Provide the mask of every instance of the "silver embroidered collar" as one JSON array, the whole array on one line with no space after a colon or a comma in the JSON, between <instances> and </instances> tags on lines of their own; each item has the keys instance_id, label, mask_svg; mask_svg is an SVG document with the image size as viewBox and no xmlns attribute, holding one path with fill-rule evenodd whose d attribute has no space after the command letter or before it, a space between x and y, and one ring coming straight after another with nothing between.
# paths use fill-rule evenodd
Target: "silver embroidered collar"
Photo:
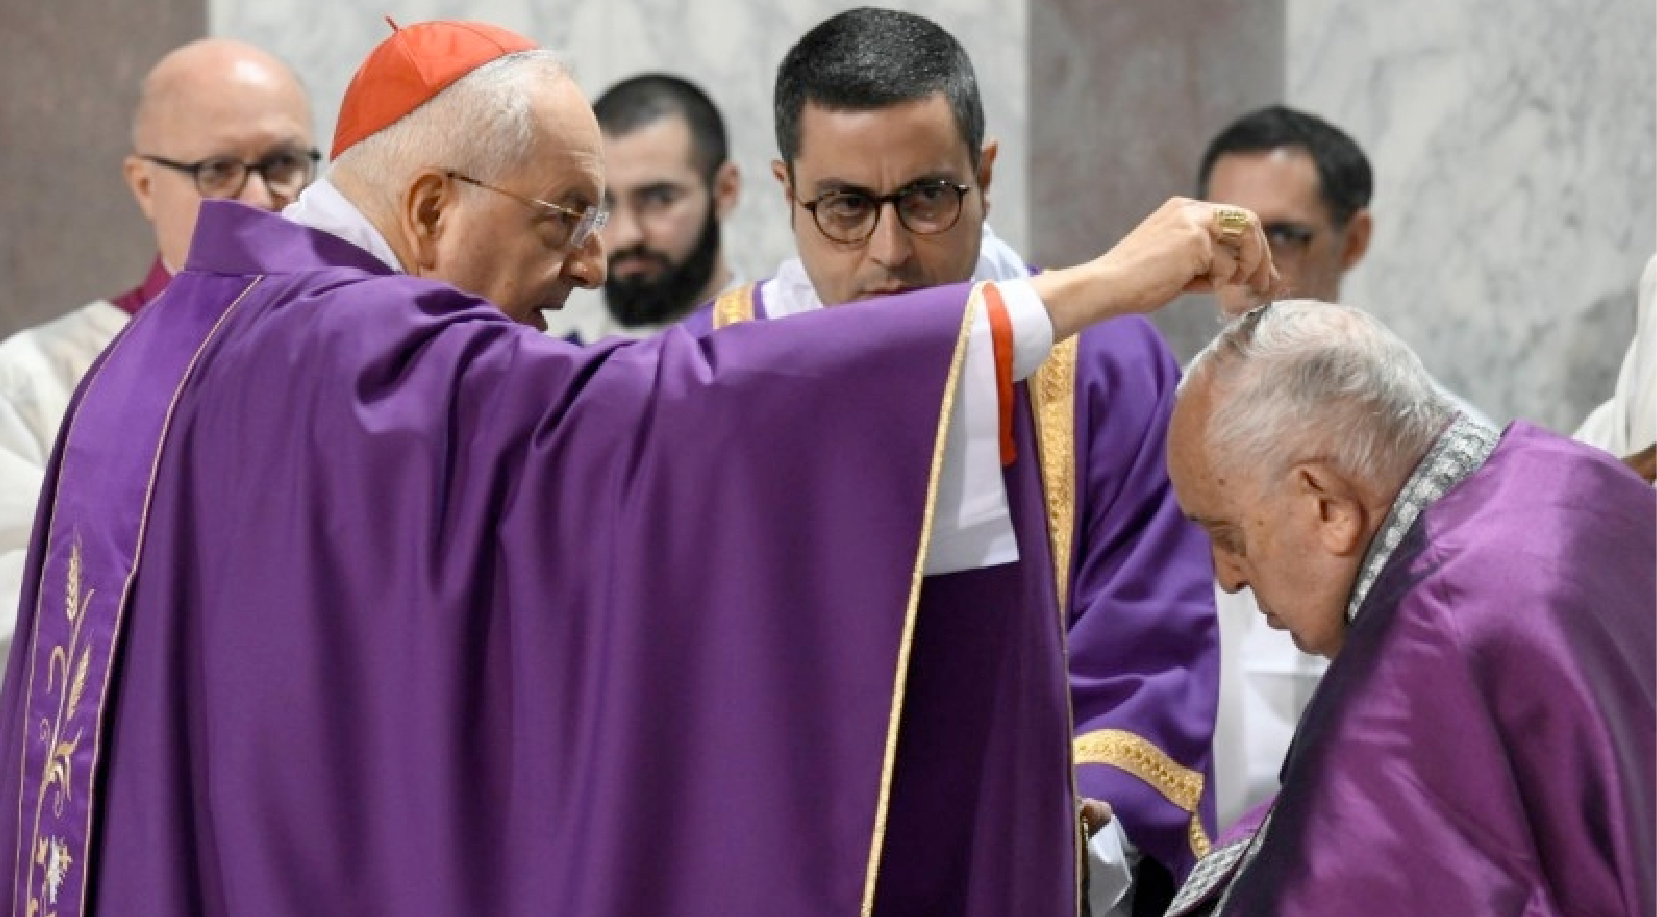
<instances>
[{"instance_id":1,"label":"silver embroidered collar","mask_svg":"<svg viewBox=\"0 0 1657 917\"><path fill-rule=\"evenodd\" d=\"M1347 603L1346 616L1349 622L1355 619L1373 585L1420 514L1483 465L1495 448L1500 434L1460 413L1437 439L1401 489L1380 529L1372 539L1360 567L1360 573Z\"/></svg>"}]
</instances>

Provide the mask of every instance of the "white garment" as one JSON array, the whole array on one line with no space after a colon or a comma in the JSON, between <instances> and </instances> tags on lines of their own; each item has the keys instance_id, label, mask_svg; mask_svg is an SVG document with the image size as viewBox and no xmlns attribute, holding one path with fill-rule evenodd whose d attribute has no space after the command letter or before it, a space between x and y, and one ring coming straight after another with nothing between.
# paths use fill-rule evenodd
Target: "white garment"
<instances>
[{"instance_id":1,"label":"white garment","mask_svg":"<svg viewBox=\"0 0 1657 917\"><path fill-rule=\"evenodd\" d=\"M1279 789L1279 771L1301 714L1329 663L1323 658L1299 651L1288 632L1272 629L1266 622L1250 589L1231 595L1215 586L1221 638L1220 700L1214 741L1217 817L1222 832L1250 809L1270 798Z\"/></svg>"},{"instance_id":2,"label":"white garment","mask_svg":"<svg viewBox=\"0 0 1657 917\"><path fill-rule=\"evenodd\" d=\"M1657 442L1657 316L1653 316L1654 303L1657 299L1657 257L1653 257L1646 265L1639 287L1635 336L1625 356L1612 398L1592 412L1575 434L1574 438L1622 457L1637 452Z\"/></svg>"},{"instance_id":3,"label":"white garment","mask_svg":"<svg viewBox=\"0 0 1657 917\"><path fill-rule=\"evenodd\" d=\"M406 273L390 244L372 223L328 179L322 178L306 187L297 200L282 211L282 216L289 221L334 235L370 253L393 271Z\"/></svg>"},{"instance_id":4,"label":"white garment","mask_svg":"<svg viewBox=\"0 0 1657 917\"><path fill-rule=\"evenodd\" d=\"M21 591L24 563L45 469L70 399L89 366L129 321L128 313L107 301L97 301L48 323L18 332L0 343L0 671L9 653Z\"/></svg>"}]
</instances>

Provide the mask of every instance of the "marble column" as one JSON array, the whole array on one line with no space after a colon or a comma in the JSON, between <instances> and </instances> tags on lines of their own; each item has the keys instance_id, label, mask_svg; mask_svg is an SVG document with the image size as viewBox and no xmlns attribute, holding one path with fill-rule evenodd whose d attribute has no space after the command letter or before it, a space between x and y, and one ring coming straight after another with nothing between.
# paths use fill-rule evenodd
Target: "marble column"
<instances>
[{"instance_id":1,"label":"marble column","mask_svg":"<svg viewBox=\"0 0 1657 917\"><path fill-rule=\"evenodd\" d=\"M49 4L5 0L4 26L0 32L0 148L0 336L136 286L155 255L154 236L123 181L122 160L131 149L130 124L141 78L165 52L206 32L205 0L54 0Z\"/></svg>"},{"instance_id":2,"label":"marble column","mask_svg":"<svg viewBox=\"0 0 1657 917\"><path fill-rule=\"evenodd\" d=\"M1211 136L1240 113L1282 98L1284 78L1284 0L1262 0L1247 3L1206 0L1169 0L1159 3L1101 3L1096 0L1030 0L1030 255L1039 264L1066 265L1099 255L1171 195L1193 195L1200 156ZM1190 356L1217 331L1216 312L1209 297L1190 297L1154 317L1181 358Z\"/></svg>"}]
</instances>

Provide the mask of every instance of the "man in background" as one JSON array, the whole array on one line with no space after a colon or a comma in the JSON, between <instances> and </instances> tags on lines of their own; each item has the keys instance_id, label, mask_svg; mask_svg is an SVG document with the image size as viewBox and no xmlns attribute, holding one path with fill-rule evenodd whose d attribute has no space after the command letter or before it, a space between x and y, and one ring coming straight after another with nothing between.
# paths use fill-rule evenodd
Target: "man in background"
<instances>
[{"instance_id":1,"label":"man in background","mask_svg":"<svg viewBox=\"0 0 1657 917\"><path fill-rule=\"evenodd\" d=\"M567 332L579 343L593 343L608 335L643 336L676 322L735 282L723 250L720 228L739 202L741 174L729 158L727 134L722 116L705 92L687 80L664 74L643 74L615 84L593 103L603 137L607 174L606 203L612 216L601 234L610 260L601 310L574 305L565 319Z\"/></svg>"},{"instance_id":2,"label":"man in background","mask_svg":"<svg viewBox=\"0 0 1657 917\"><path fill-rule=\"evenodd\" d=\"M0 661L11 636L27 543L45 466L71 395L94 359L138 311L159 294L183 263L195 226L198 206L204 198L233 199L271 211L291 203L315 175L318 158L307 95L292 70L272 55L242 42L215 38L195 41L169 53L146 75L132 126L133 151L122 164L127 183L155 234L158 255L139 285L110 299L95 301L48 323L19 332L0 343L0 623Z\"/></svg>"}]
</instances>

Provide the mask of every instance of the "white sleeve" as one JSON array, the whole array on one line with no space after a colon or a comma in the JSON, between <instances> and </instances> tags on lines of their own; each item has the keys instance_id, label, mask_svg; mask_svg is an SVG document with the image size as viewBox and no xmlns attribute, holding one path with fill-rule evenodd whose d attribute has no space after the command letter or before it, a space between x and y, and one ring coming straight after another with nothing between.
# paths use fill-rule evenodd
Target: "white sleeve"
<instances>
[{"instance_id":1,"label":"white sleeve","mask_svg":"<svg viewBox=\"0 0 1657 917\"><path fill-rule=\"evenodd\" d=\"M1605 450L1620 458L1643 449L1657 440L1657 317L1653 313L1657 306L1657 256L1648 262L1640 283L1635 334L1622 364L1612 398L1594 410L1574 435L1576 439Z\"/></svg>"},{"instance_id":2,"label":"white sleeve","mask_svg":"<svg viewBox=\"0 0 1657 917\"><path fill-rule=\"evenodd\" d=\"M968 346L949 423L930 540L924 570L927 576L1016 562L1018 551L1001 471L999 416L993 341L987 315L982 308L974 316ZM1037 370L1052 348L1054 331L1045 306L1028 282L1015 280L997 283L1014 333L1014 380L1025 380Z\"/></svg>"},{"instance_id":3,"label":"white sleeve","mask_svg":"<svg viewBox=\"0 0 1657 917\"><path fill-rule=\"evenodd\" d=\"M25 559L44 473L37 438L8 400L0 399L0 672L4 667L12 637L21 590Z\"/></svg>"}]
</instances>

